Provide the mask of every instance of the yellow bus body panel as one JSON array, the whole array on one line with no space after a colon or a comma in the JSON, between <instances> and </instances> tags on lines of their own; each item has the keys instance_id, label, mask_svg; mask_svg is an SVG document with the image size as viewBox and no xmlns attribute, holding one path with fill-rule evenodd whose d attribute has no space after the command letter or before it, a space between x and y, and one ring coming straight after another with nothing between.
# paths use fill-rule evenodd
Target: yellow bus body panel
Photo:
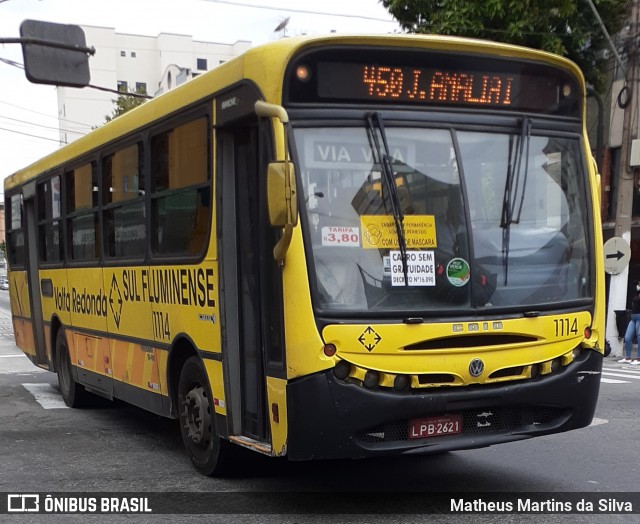
<instances>
[{"instance_id":1,"label":"yellow bus body panel","mask_svg":"<svg viewBox=\"0 0 640 524\"><path fill-rule=\"evenodd\" d=\"M287 404L286 389L287 381L285 380L272 377L267 377L267 407L269 415L271 433L272 449L272 454L276 456L281 456L286 454L287 433L288 428L287 421Z\"/></svg>"},{"instance_id":2,"label":"yellow bus body panel","mask_svg":"<svg viewBox=\"0 0 640 524\"><path fill-rule=\"evenodd\" d=\"M214 409L217 414L226 416L227 412L225 395L222 362L210 359L204 359L205 368L207 372L213 396Z\"/></svg>"},{"instance_id":3,"label":"yellow bus body panel","mask_svg":"<svg viewBox=\"0 0 640 524\"><path fill-rule=\"evenodd\" d=\"M584 342L584 330L591 325L591 315L585 311L563 315L493 321L484 320L448 323L332 325L326 327L323 332L324 341L337 345L336 356L364 369L369 369L392 374L450 374L457 378L451 385L463 385L514 380L513 374L493 379L489 375L509 368L524 367L549 361L567 354ZM472 377L469 372L469 363L477 357L483 358L485 371L478 377ZM465 337L485 337L494 344L484 346L476 345L481 338L473 339L473 347L466 347ZM529 340L517 343L511 342L500 345L499 341L500 337L519 336ZM419 349L421 343L430 349Z\"/></svg>"},{"instance_id":4,"label":"yellow bus body panel","mask_svg":"<svg viewBox=\"0 0 640 524\"><path fill-rule=\"evenodd\" d=\"M287 358L287 375L289 379L306 375L318 371L332 367L334 363L333 359L324 356L323 351L324 343L317 330L314 313L312 308L309 287L309 281L300 228L294 230L292 242L286 259L283 273L284 301L284 322L286 338Z\"/></svg>"}]
</instances>

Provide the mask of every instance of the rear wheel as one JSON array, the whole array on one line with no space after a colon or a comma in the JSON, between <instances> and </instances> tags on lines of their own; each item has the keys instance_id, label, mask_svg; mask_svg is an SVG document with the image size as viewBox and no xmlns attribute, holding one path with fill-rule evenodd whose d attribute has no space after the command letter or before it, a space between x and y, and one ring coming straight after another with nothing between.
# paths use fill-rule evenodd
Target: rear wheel
<instances>
[{"instance_id":1,"label":"rear wheel","mask_svg":"<svg viewBox=\"0 0 640 524\"><path fill-rule=\"evenodd\" d=\"M179 419L183 441L192 463L198 471L206 475L221 475L227 471L231 444L219 437L215 425L213 401L209 384L204 367L198 357L193 356L186 361L181 372L178 389L178 399Z\"/></svg>"},{"instance_id":2,"label":"rear wheel","mask_svg":"<svg viewBox=\"0 0 640 524\"><path fill-rule=\"evenodd\" d=\"M78 384L73 377L71 362L65 331L61 328L58 332L56 340L56 352L55 356L56 362L56 368L59 387L65 404L70 407L81 407L87 405L89 394L82 385Z\"/></svg>"}]
</instances>

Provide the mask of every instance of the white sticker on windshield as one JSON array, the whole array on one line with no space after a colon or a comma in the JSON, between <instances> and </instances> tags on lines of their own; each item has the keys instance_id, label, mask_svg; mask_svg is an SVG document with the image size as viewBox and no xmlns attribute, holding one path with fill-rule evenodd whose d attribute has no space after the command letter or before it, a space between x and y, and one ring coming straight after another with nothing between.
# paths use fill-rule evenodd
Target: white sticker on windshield
<instances>
[{"instance_id":1,"label":"white sticker on windshield","mask_svg":"<svg viewBox=\"0 0 640 524\"><path fill-rule=\"evenodd\" d=\"M407 251L407 270L408 286L435 286L435 259L433 251ZM391 278L392 286L404 286L405 284L401 251L390 251L391 263Z\"/></svg>"},{"instance_id":2,"label":"white sticker on windshield","mask_svg":"<svg viewBox=\"0 0 640 524\"><path fill-rule=\"evenodd\" d=\"M360 229L357 227L347 227L327 226L321 228L322 238L322 246L333 246L356 247L360 246Z\"/></svg>"}]
</instances>

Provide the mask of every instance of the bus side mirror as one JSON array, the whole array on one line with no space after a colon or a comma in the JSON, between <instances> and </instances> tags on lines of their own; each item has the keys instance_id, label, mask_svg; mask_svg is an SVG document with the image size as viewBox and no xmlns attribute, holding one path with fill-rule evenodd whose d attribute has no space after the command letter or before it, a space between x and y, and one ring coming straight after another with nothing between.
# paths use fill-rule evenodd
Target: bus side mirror
<instances>
[{"instance_id":1,"label":"bus side mirror","mask_svg":"<svg viewBox=\"0 0 640 524\"><path fill-rule=\"evenodd\" d=\"M283 125L283 137L284 160L270 163L267 172L267 193L270 224L274 227L284 227L283 233L273 250L274 258L278 264L282 264L293 237L293 230L297 223L298 210L297 205L295 167L289 158L287 130L288 118L286 110L281 106L260 101L256 101L255 106L255 112L259 117L268 118L277 118Z\"/></svg>"},{"instance_id":2,"label":"bus side mirror","mask_svg":"<svg viewBox=\"0 0 640 524\"><path fill-rule=\"evenodd\" d=\"M292 162L288 161L270 163L268 167L267 178L268 208L269 212L270 224L275 227L284 227L288 224L297 225L297 206L296 189L295 168Z\"/></svg>"}]
</instances>

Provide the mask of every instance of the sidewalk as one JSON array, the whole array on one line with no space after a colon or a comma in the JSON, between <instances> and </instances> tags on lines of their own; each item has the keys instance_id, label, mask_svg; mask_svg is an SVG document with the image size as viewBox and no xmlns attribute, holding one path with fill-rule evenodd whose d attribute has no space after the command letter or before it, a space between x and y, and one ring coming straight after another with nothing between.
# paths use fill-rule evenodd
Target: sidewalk
<instances>
[{"instance_id":1,"label":"sidewalk","mask_svg":"<svg viewBox=\"0 0 640 524\"><path fill-rule=\"evenodd\" d=\"M0 346L4 347L11 346L15 346L15 342L13 330L13 326L11 316L11 312L0 307Z\"/></svg>"},{"instance_id":2,"label":"sidewalk","mask_svg":"<svg viewBox=\"0 0 640 524\"><path fill-rule=\"evenodd\" d=\"M609 356L604 358L603 363L604 366L616 367L628 369L633 369L640 370L640 365L632 365L629 363L619 363L618 360L622 359L624 355L620 355L616 356ZM637 359L635 349L632 353L632 360Z\"/></svg>"},{"instance_id":3,"label":"sidewalk","mask_svg":"<svg viewBox=\"0 0 640 524\"><path fill-rule=\"evenodd\" d=\"M44 371L34 365L16 345L13 330L10 311L0 308L0 375L11 374L26 374L37 373Z\"/></svg>"}]
</instances>

